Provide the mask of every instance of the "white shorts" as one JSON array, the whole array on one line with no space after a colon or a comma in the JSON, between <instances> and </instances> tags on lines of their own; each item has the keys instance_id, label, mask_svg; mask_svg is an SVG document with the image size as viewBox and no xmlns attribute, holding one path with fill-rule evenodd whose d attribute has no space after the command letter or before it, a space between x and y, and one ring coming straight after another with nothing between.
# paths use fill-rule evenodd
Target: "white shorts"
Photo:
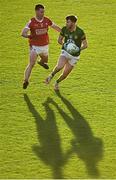
<instances>
[{"instance_id":1,"label":"white shorts","mask_svg":"<svg viewBox=\"0 0 116 180\"><path fill-rule=\"evenodd\" d=\"M32 45L30 51L35 51L37 55L42 54L46 56L48 56L49 52L49 46L48 45L42 46L36 46Z\"/></svg>"},{"instance_id":2,"label":"white shorts","mask_svg":"<svg viewBox=\"0 0 116 180\"><path fill-rule=\"evenodd\" d=\"M69 53L64 50L61 51L61 56L62 56L66 57L70 65L71 64L72 66L76 66L75 65L80 58L80 56L73 56L69 54Z\"/></svg>"}]
</instances>

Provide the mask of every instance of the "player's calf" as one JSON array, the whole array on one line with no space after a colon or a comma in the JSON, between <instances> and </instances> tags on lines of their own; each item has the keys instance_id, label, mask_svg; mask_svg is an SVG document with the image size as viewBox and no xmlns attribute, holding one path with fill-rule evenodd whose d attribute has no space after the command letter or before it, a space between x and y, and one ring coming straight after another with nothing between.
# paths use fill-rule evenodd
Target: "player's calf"
<instances>
[{"instance_id":1,"label":"player's calf","mask_svg":"<svg viewBox=\"0 0 116 180\"><path fill-rule=\"evenodd\" d=\"M58 60L58 63L57 64L49 76L46 78L45 83L48 84L49 84L51 80L55 75L57 73L64 68L65 64L67 63L67 59L63 56L60 56Z\"/></svg>"},{"instance_id":2,"label":"player's calf","mask_svg":"<svg viewBox=\"0 0 116 180\"><path fill-rule=\"evenodd\" d=\"M28 65L25 70L24 76L23 89L26 89L29 84L29 78L31 74L31 72L35 64L37 58L37 54L33 51L31 51L30 56L30 60Z\"/></svg>"},{"instance_id":3,"label":"player's calf","mask_svg":"<svg viewBox=\"0 0 116 180\"><path fill-rule=\"evenodd\" d=\"M40 55L41 59L41 60L37 62L38 64L46 69L49 69L48 62L48 55L44 55L42 54Z\"/></svg>"},{"instance_id":4,"label":"player's calf","mask_svg":"<svg viewBox=\"0 0 116 180\"><path fill-rule=\"evenodd\" d=\"M28 81L29 78L32 70L34 66L34 63L32 63L28 64L28 66L26 68L24 76L24 80L27 81Z\"/></svg>"},{"instance_id":5,"label":"player's calf","mask_svg":"<svg viewBox=\"0 0 116 180\"><path fill-rule=\"evenodd\" d=\"M50 75L46 78L45 83L48 84L49 84L52 79L56 73L60 71L62 68L63 67L56 66Z\"/></svg>"},{"instance_id":6,"label":"player's calf","mask_svg":"<svg viewBox=\"0 0 116 180\"><path fill-rule=\"evenodd\" d=\"M49 69L49 68L48 64L41 61L36 62L41 66L45 68L45 69Z\"/></svg>"},{"instance_id":7,"label":"player's calf","mask_svg":"<svg viewBox=\"0 0 116 180\"><path fill-rule=\"evenodd\" d=\"M72 70L73 68L73 66L68 63L67 63L64 68L63 72L60 76L56 81L54 88L54 90L59 90L59 83L68 77L68 76Z\"/></svg>"}]
</instances>

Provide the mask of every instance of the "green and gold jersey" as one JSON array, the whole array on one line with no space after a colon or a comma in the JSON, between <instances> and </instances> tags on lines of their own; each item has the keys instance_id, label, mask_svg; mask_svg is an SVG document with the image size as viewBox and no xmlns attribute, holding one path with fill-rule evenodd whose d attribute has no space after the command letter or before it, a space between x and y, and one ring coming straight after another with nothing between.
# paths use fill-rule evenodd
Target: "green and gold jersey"
<instances>
[{"instance_id":1,"label":"green and gold jersey","mask_svg":"<svg viewBox=\"0 0 116 180\"><path fill-rule=\"evenodd\" d=\"M83 30L77 26L76 25L76 30L72 32L70 31L69 30L66 26L64 26L61 31L60 35L64 37L64 43L62 47L62 49L66 50L66 44L73 43L80 48L81 46L82 40L86 39L86 38L85 34ZM80 51L78 53L77 51L74 55L73 53L73 56L79 56L80 55Z\"/></svg>"}]
</instances>

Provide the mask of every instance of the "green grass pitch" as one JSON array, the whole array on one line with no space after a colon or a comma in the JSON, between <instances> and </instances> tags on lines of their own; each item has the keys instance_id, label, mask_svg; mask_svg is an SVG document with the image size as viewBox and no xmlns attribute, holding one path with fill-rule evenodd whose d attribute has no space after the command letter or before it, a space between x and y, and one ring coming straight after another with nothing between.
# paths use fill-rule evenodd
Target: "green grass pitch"
<instances>
[{"instance_id":1,"label":"green grass pitch","mask_svg":"<svg viewBox=\"0 0 116 180\"><path fill-rule=\"evenodd\" d=\"M67 178L106 179L112 179L116 178L116 88L116 0L58 0L54 1L50 0L23 0L19 1L15 0L0 0L1 19L0 38L0 71L1 98L0 129L0 179L15 178L15 179L32 178L43 179ZM58 74L48 87L43 82L43 81L55 65L60 53L60 45L57 44L58 33L51 29L49 30L50 38L50 51L49 60L50 70L45 70L36 64L31 76L29 89L23 91L22 87L23 73L28 61L28 54L29 50L27 40L20 36L21 31L30 18L34 16L34 5L40 2L46 6L46 15L52 19L56 23L62 27L65 23L65 16L68 14L76 14L79 18L78 25L85 30L89 45L88 49L82 52L80 61L71 74L61 85L61 92L57 95L53 89L54 80L60 75Z\"/></svg>"}]
</instances>

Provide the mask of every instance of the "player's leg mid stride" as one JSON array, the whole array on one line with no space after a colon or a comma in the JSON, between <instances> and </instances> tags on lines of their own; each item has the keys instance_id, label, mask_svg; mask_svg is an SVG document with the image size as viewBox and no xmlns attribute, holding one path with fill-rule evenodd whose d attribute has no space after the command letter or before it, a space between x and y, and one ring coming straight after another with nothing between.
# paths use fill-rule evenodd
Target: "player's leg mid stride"
<instances>
[{"instance_id":1,"label":"player's leg mid stride","mask_svg":"<svg viewBox=\"0 0 116 180\"><path fill-rule=\"evenodd\" d=\"M35 51L30 50L30 56L29 63L26 68L24 74L24 80L23 85L23 89L26 89L29 84L29 78L31 74L31 72L35 64L37 59L37 55Z\"/></svg>"},{"instance_id":2,"label":"player's leg mid stride","mask_svg":"<svg viewBox=\"0 0 116 180\"><path fill-rule=\"evenodd\" d=\"M57 73L63 69L62 73L61 74L57 80L56 81L54 85L54 90L59 90L59 83L65 79L67 78L67 77L71 72L74 67L75 62L76 63L75 61L73 62L64 55L61 54L61 55L56 66L53 70L51 74L47 77L45 81L47 85L48 84L49 84L51 80L55 75Z\"/></svg>"},{"instance_id":3,"label":"player's leg mid stride","mask_svg":"<svg viewBox=\"0 0 116 180\"><path fill-rule=\"evenodd\" d=\"M24 77L23 88L26 89L29 84L29 78L31 74L32 68L34 67L37 57L37 55L35 51L30 51L30 58L29 63L26 68L24 73Z\"/></svg>"},{"instance_id":4,"label":"player's leg mid stride","mask_svg":"<svg viewBox=\"0 0 116 180\"><path fill-rule=\"evenodd\" d=\"M34 66L36 62L38 55L40 56L41 60L37 62L40 64L40 65L46 69L49 69L49 66L47 65L48 59L48 45L46 46L39 47L35 46L32 46L30 49L30 60L28 66L26 68L24 75L24 79L23 88L26 89L29 84L29 78L31 74L32 69Z\"/></svg>"},{"instance_id":5,"label":"player's leg mid stride","mask_svg":"<svg viewBox=\"0 0 116 180\"><path fill-rule=\"evenodd\" d=\"M46 84L49 84L51 80L57 72L59 72L62 68L63 70L63 71L59 78L56 81L54 86L54 90L59 90L59 83L62 81L69 75L73 68L75 64L76 64L80 57L80 51L87 48L87 42L85 34L83 30L76 25L77 17L72 15L66 17L66 26L63 27L61 31L58 40L58 42L61 46L62 44L62 49L60 57L58 62L56 66L50 75L45 79Z\"/></svg>"}]
</instances>

